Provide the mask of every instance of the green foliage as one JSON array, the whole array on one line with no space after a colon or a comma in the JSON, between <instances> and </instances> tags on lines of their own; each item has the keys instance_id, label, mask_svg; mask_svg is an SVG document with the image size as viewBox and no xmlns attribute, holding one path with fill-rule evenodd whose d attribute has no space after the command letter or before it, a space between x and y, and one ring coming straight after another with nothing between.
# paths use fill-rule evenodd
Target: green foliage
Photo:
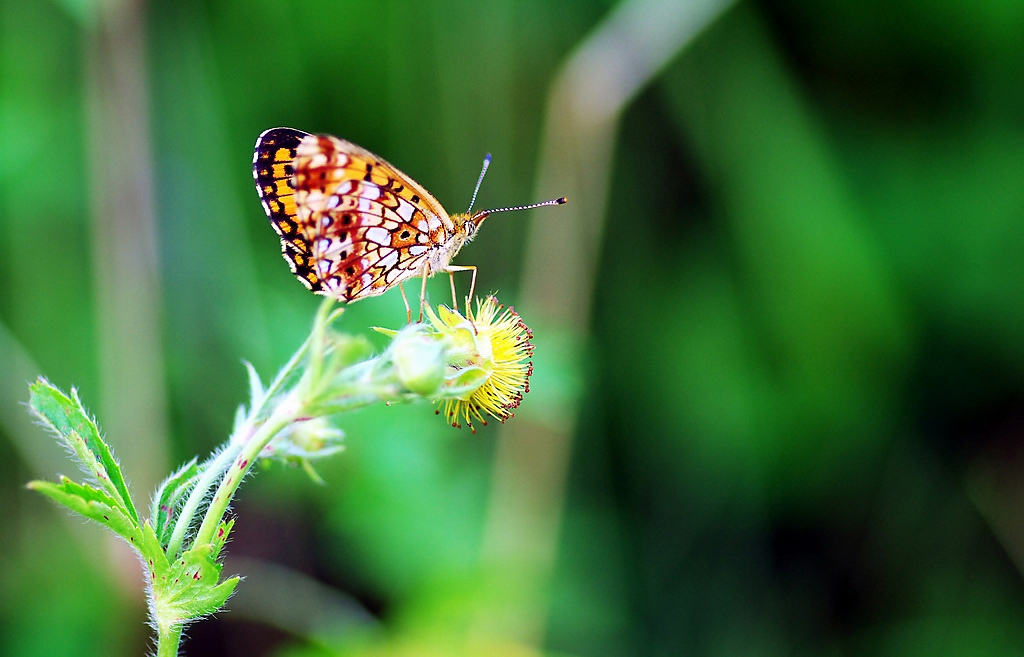
<instances>
[{"instance_id":1,"label":"green foliage","mask_svg":"<svg viewBox=\"0 0 1024 657\"><path fill-rule=\"evenodd\" d=\"M212 541L195 545L170 561L164 551L172 521L183 499L194 487L201 471L194 459L174 473L160 487L154 499L153 516L158 522L159 534L148 520L140 524L119 466L100 434L99 428L85 410L74 390L70 398L43 378L31 385L30 407L40 420L67 444L83 471L100 483L101 488L75 482L63 476L59 482L33 481L28 486L73 511L106 527L124 539L147 565L153 621L166 634L171 628L213 613L223 605L239 581L238 576L219 582L222 568L218 560L234 521L221 522Z\"/></svg>"},{"instance_id":2,"label":"green foliage","mask_svg":"<svg viewBox=\"0 0 1024 657\"><path fill-rule=\"evenodd\" d=\"M150 593L154 619L159 626L180 625L213 613L220 609L231 595L239 581L240 577L232 577L220 582L222 566L217 560L233 525L233 520L219 524L214 542L196 545L171 562L165 554L161 543L147 521L143 529L143 555L149 570L148 575L152 589Z\"/></svg>"},{"instance_id":3,"label":"green foliage","mask_svg":"<svg viewBox=\"0 0 1024 657\"><path fill-rule=\"evenodd\" d=\"M139 519L119 466L101 436L98 427L83 407L74 388L70 398L44 379L40 378L30 386L30 408L39 420L48 428L71 450L83 472L97 482L109 495L113 504L138 526Z\"/></svg>"},{"instance_id":4,"label":"green foliage","mask_svg":"<svg viewBox=\"0 0 1024 657\"><path fill-rule=\"evenodd\" d=\"M162 482L153 498L150 513L150 517L155 525L154 530L160 544L165 548L170 539L173 528L173 521L186 497L194 488L199 478L200 470L195 457Z\"/></svg>"},{"instance_id":5,"label":"green foliage","mask_svg":"<svg viewBox=\"0 0 1024 657\"><path fill-rule=\"evenodd\" d=\"M212 456L200 464L193 458L161 483L152 499L151 518L139 524L120 467L74 391L70 398L42 378L30 387L30 409L66 444L83 469L107 490L61 478L59 483L32 481L29 487L120 535L139 555L146 567L151 623L156 627L158 656L176 654L185 625L220 610L241 579L234 577L221 581L221 554L235 521L225 517L236 490L258 459L270 456L303 463L314 480L321 481L308 462L339 452L344 433L330 425L325 416L380 402L393 403L418 399L446 399L445 370L492 352L489 319L478 317L481 347L478 353L452 349L453 341L436 326L415 324L396 332L389 347L380 356L368 357L366 342L336 333L330 326L342 313L332 310L334 302L326 299L317 313L309 336L266 389L254 368L247 363L251 397L248 407L240 407L231 438ZM436 377L423 373L436 368Z\"/></svg>"},{"instance_id":6,"label":"green foliage","mask_svg":"<svg viewBox=\"0 0 1024 657\"><path fill-rule=\"evenodd\" d=\"M127 516L126 510L122 504L102 491L88 485L79 484L65 477L60 477L60 483L33 481L28 486L85 517L93 520L110 529L134 546L138 544L140 528L137 521Z\"/></svg>"}]
</instances>

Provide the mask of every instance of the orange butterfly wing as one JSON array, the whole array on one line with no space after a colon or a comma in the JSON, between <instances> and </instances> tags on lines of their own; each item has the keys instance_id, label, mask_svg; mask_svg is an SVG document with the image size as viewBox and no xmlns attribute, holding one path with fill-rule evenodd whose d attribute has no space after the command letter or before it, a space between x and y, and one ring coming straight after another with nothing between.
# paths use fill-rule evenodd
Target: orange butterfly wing
<instances>
[{"instance_id":1,"label":"orange butterfly wing","mask_svg":"<svg viewBox=\"0 0 1024 657\"><path fill-rule=\"evenodd\" d=\"M253 159L253 175L258 193L270 221L282 241L282 253L296 277L308 288L317 293L322 293L322 282L312 265L308 240L300 234L294 186L294 162L299 144L308 133L288 128L273 128L262 133L257 142Z\"/></svg>"},{"instance_id":2,"label":"orange butterfly wing","mask_svg":"<svg viewBox=\"0 0 1024 657\"><path fill-rule=\"evenodd\" d=\"M438 201L417 183L386 161L350 142L329 136L319 136L279 127L265 132L257 143L254 174L269 217L282 240L282 251L296 276L315 292L349 302L378 295L405 280L422 275L429 263L446 262L455 225Z\"/></svg>"}]
</instances>

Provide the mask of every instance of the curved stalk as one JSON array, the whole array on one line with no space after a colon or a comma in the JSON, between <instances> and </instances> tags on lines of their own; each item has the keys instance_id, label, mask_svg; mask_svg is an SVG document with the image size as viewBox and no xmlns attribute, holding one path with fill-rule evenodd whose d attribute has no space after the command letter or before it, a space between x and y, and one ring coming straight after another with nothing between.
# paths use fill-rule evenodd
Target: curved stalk
<instances>
[{"instance_id":1,"label":"curved stalk","mask_svg":"<svg viewBox=\"0 0 1024 657\"><path fill-rule=\"evenodd\" d=\"M222 475L234 458L242 446L229 442L204 470L203 474L192 490L183 507L176 522L174 530L168 544L166 553L173 558L181 552L185 536L190 526L196 513L208 491Z\"/></svg>"},{"instance_id":2,"label":"curved stalk","mask_svg":"<svg viewBox=\"0 0 1024 657\"><path fill-rule=\"evenodd\" d=\"M294 396L289 395L275 409L271 415L242 447L240 452L228 468L210 503L196 536L194 546L212 542L216 530L237 488L264 448L281 430L302 417L303 406L299 404Z\"/></svg>"}]
</instances>

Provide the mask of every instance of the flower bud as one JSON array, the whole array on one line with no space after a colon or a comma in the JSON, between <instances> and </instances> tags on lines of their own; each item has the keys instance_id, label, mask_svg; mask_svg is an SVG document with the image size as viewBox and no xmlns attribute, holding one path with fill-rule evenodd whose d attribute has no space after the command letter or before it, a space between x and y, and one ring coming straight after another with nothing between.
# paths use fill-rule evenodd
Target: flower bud
<instances>
[{"instance_id":1,"label":"flower bud","mask_svg":"<svg viewBox=\"0 0 1024 657\"><path fill-rule=\"evenodd\" d=\"M325 417L316 417L294 422L275 436L262 452L262 456L274 458L284 461L319 459L336 453L344 449L343 441L345 435L343 431L335 427Z\"/></svg>"},{"instance_id":2,"label":"flower bud","mask_svg":"<svg viewBox=\"0 0 1024 657\"><path fill-rule=\"evenodd\" d=\"M406 389L416 394L429 397L437 394L440 387L444 381L446 368L444 338L428 334L421 326L410 326L398 333L389 349L394 366L399 380Z\"/></svg>"}]
</instances>

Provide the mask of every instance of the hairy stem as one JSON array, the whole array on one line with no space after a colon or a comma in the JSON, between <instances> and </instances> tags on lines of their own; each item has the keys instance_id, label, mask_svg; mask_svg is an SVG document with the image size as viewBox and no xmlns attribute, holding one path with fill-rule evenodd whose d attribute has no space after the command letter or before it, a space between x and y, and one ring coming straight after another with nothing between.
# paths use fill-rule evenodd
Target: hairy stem
<instances>
[{"instance_id":1,"label":"hairy stem","mask_svg":"<svg viewBox=\"0 0 1024 657\"><path fill-rule=\"evenodd\" d=\"M180 623L175 623L166 625L158 625L157 650L156 657L177 657L179 653L180 641L184 626Z\"/></svg>"},{"instance_id":2,"label":"hairy stem","mask_svg":"<svg viewBox=\"0 0 1024 657\"><path fill-rule=\"evenodd\" d=\"M264 392L259 406L250 408L246 421L231 437L223 449L205 468L201 477L191 492L178 517L167 548L167 554L171 556L178 554L182 549L186 534L192 525L195 516L208 492L222 476L249 440L249 436L255 431L255 424L264 412L268 403L272 403L276 395L301 362L312 342L318 339L322 341L322 327L318 333L317 327L326 322L331 304L328 300L320 306L312 333L293 355Z\"/></svg>"},{"instance_id":3,"label":"hairy stem","mask_svg":"<svg viewBox=\"0 0 1024 657\"><path fill-rule=\"evenodd\" d=\"M241 450L227 470L211 501L195 538L194 545L200 545L212 542L216 530L237 488L264 448L281 430L302 417L303 407L294 395L289 395L275 407L273 412L246 443L241 446Z\"/></svg>"},{"instance_id":4,"label":"hairy stem","mask_svg":"<svg viewBox=\"0 0 1024 657\"><path fill-rule=\"evenodd\" d=\"M181 551L186 533L192 524L194 518L208 491L222 475L241 449L242 445L229 442L217 456L205 467L202 475L192 490L181 511L176 522L174 530L168 544L166 552L172 558Z\"/></svg>"}]
</instances>

